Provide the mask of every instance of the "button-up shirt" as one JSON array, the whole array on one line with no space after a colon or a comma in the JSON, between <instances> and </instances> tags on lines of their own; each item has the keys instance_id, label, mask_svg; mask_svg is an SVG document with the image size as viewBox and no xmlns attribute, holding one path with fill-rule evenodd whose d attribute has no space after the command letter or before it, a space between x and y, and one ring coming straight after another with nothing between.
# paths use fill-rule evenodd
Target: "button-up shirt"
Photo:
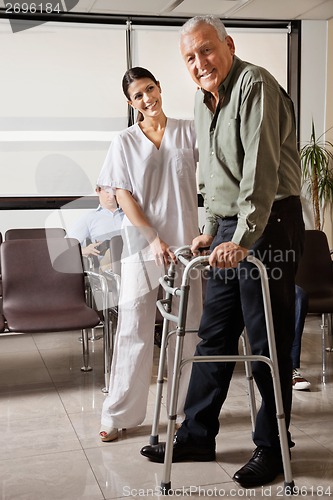
<instances>
[{"instance_id":1,"label":"button-up shirt","mask_svg":"<svg viewBox=\"0 0 333 500\"><path fill-rule=\"evenodd\" d=\"M274 201L291 196L299 196L301 183L300 159L296 144L296 129L293 103L288 95L269 72L262 68L243 61L235 56L232 67L227 77L219 87L219 103L214 113L211 104L211 94L200 90L196 93L195 118L199 151L199 167L198 178L199 188L204 197L206 212L205 234L216 235L219 217L238 216L237 227L232 241L246 248L250 248L262 233L266 225Z\"/></svg>"},{"instance_id":2,"label":"button-up shirt","mask_svg":"<svg viewBox=\"0 0 333 500\"><path fill-rule=\"evenodd\" d=\"M78 240L83 247L86 243L86 239L90 238L91 242L108 240L113 236L120 233L122 222L124 215L123 211L119 207L114 211L104 208L99 205L97 209L90 212L79 219L75 225L67 232L67 236Z\"/></svg>"}]
</instances>

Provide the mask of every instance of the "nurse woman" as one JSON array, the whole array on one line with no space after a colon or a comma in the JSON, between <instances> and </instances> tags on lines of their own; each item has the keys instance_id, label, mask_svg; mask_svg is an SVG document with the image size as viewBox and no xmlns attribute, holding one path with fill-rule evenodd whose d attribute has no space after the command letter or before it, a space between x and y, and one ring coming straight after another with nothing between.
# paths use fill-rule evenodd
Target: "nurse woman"
<instances>
[{"instance_id":1,"label":"nurse woman","mask_svg":"<svg viewBox=\"0 0 333 500\"><path fill-rule=\"evenodd\" d=\"M98 185L110 188L115 192L118 202L124 213L122 233L124 242L121 273L121 287L118 311L118 323L110 376L109 392L104 402L101 419L100 437L102 441L113 441L119 437L119 429L135 427L144 422L153 365L154 330L159 279L165 272L165 267L171 259L175 260L173 250L183 245L189 245L198 234L198 218L196 176L197 153L194 126L191 120L172 119L165 115L162 108L161 86L151 72L141 67L134 67L125 73L122 84L128 103L137 113L137 122L117 135L112 141L98 180ZM201 279L192 279L186 328L198 328L202 309ZM189 364L182 377L178 403L178 416L182 417L190 370ZM195 333L185 335L184 355L193 356L198 339ZM168 362L169 384L171 377L174 345L168 346Z\"/></svg>"}]
</instances>

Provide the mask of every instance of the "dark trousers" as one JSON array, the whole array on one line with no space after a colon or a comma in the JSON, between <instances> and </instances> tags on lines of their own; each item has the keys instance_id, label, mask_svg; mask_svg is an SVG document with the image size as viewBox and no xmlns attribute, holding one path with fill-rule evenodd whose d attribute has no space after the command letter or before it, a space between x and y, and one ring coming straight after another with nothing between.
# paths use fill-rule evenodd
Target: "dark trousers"
<instances>
[{"instance_id":1,"label":"dark trousers","mask_svg":"<svg viewBox=\"0 0 333 500\"><path fill-rule=\"evenodd\" d=\"M260 259L265 265L268 273L282 393L287 429L289 425L292 395L292 373L291 348L293 343L295 327L295 275L299 258L303 249L304 227L300 201L298 197L291 197L274 203L268 223L263 233L251 250L252 254ZM245 260L235 269L222 270L212 269L207 284L203 314L199 330L200 341L196 351L196 355L237 355L239 338L245 325L253 354L269 356L260 279L257 268ZM208 363L194 363L185 406L185 420L176 437L180 441L215 446L215 438L219 430L219 415L227 394L235 363ZM252 365L255 380L262 397L262 403L257 416L253 440L256 445L279 448L279 442L273 386L268 364L255 361ZM220 220L218 231L211 248L231 240L237 224L236 220ZM288 433L290 447L292 442Z\"/></svg>"}]
</instances>

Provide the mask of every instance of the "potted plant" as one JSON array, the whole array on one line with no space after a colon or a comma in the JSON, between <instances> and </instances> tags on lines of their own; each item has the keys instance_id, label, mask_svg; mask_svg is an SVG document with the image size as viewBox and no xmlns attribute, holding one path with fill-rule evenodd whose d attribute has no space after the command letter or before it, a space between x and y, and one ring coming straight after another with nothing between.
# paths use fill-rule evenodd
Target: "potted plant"
<instances>
[{"instance_id":1,"label":"potted plant","mask_svg":"<svg viewBox=\"0 0 333 500\"><path fill-rule=\"evenodd\" d=\"M311 199L314 218L315 229L319 230L322 229L322 211L327 203L333 202L333 172L331 163L333 160L333 145L330 141L321 141L323 134L317 138L315 132L315 127L312 119L312 131L310 141L301 148L300 152L303 180L307 184Z\"/></svg>"}]
</instances>

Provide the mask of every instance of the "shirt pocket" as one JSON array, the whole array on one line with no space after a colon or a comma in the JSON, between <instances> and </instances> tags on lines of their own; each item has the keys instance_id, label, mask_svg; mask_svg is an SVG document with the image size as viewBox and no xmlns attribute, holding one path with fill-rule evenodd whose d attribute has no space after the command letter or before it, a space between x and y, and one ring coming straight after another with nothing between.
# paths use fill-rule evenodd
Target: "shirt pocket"
<instances>
[{"instance_id":1,"label":"shirt pocket","mask_svg":"<svg viewBox=\"0 0 333 500\"><path fill-rule=\"evenodd\" d=\"M195 171L196 163L194 157L194 153L193 149L187 148L177 150L175 157L175 166L177 174L180 178L191 176L193 175L193 171Z\"/></svg>"}]
</instances>

